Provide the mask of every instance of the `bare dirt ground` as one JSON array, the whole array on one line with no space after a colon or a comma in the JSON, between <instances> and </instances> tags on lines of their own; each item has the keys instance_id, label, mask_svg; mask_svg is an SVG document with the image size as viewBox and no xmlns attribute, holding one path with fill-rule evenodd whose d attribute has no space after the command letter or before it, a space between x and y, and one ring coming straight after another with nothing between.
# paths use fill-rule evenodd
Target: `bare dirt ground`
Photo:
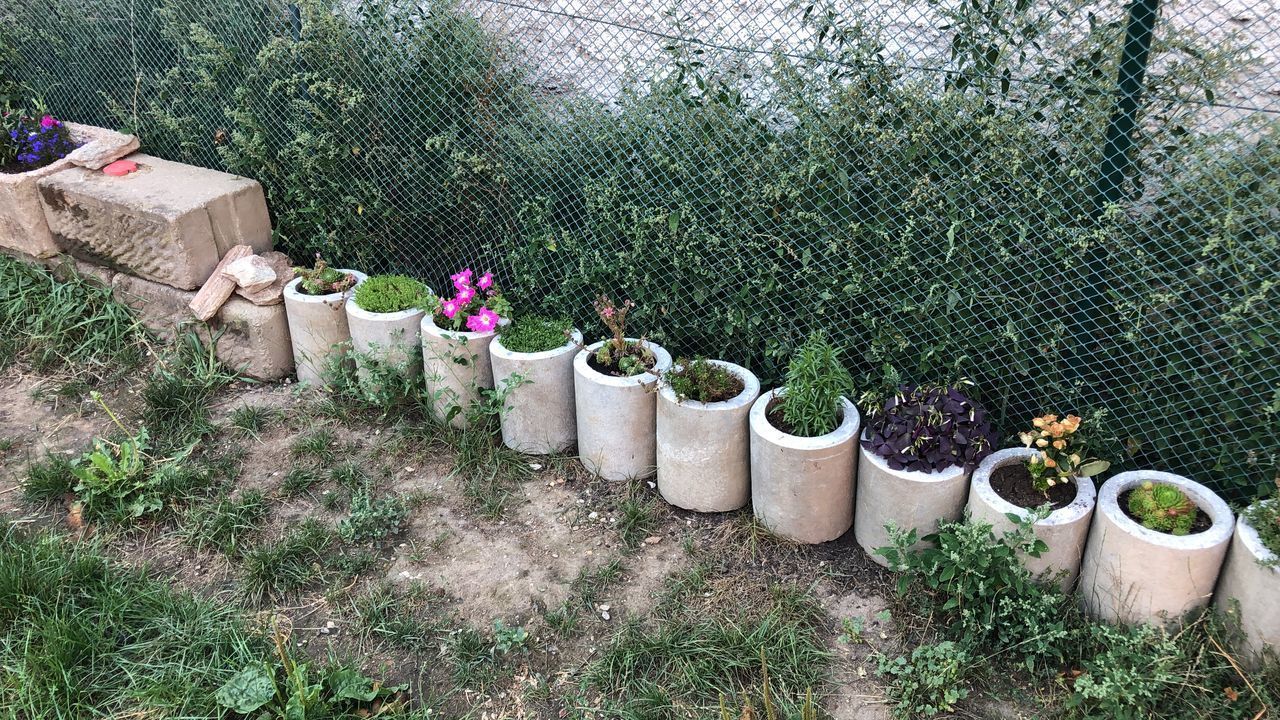
<instances>
[{"instance_id":1,"label":"bare dirt ground","mask_svg":"<svg viewBox=\"0 0 1280 720\"><path fill-rule=\"evenodd\" d=\"M696 610L746 603L778 582L804 588L825 612L824 641L833 654L831 681L819 690L824 710L836 719L888 718L888 707L874 675L873 651L897 649L900 642L885 611L891 607L890 577L863 554L850 537L812 548L789 546L752 532L748 511L711 516L678 511L662 502L648 482L626 490L652 503L654 521L643 542L630 547L618 531L621 487L589 478L575 460L528 458L532 471L501 518L486 518L463 499L450 456L424 451L387 428L343 423L316 414L309 398L288 385L235 385L216 399L212 417L222 428L206 442L239 458L238 473L227 494L234 498L254 489L266 495L271 511L252 534L262 543L280 537L310 517L331 528L345 512L322 502L324 484L289 495L282 486L293 461L290 451L299 436L321 426L333 430L337 463L354 462L385 491L411 494L416 502L406 528L386 542L367 545L374 559L352 576L258 603L245 599L243 571L238 560L212 550L196 551L179 537L180 520L164 520L124 530L80 526L79 533L97 533L120 559L190 590L288 618L299 646L314 654L342 652L390 679L419 680L426 687L449 684L440 662L439 634L397 644L372 635L361 604L380 593L394 599L395 610L432 618L447 638L471 626L486 631L497 621L527 629L532 638L526 658L503 669L493 685L438 700L442 708L471 710L471 718L563 717L571 696L589 704L592 695L577 696L583 669L630 619L650 621L667 587L699 565L715 564L702 593L684 602ZM0 375L0 439L6 443L0 480L0 518L69 529L67 506L37 508L23 502L20 491L27 465L48 453L78 454L112 426L103 412L89 400L54 403L33 396L46 382L11 369ZM621 569L617 580L601 584L589 608L580 608L576 628L565 636L555 633L547 618L581 589L574 581L613 562ZM280 418L256 437L225 427L230 413L245 405L275 409ZM122 387L111 402L113 411L127 416L132 392ZM862 639L841 639L841 620L862 622ZM983 715L984 699L969 714Z\"/></svg>"}]
</instances>

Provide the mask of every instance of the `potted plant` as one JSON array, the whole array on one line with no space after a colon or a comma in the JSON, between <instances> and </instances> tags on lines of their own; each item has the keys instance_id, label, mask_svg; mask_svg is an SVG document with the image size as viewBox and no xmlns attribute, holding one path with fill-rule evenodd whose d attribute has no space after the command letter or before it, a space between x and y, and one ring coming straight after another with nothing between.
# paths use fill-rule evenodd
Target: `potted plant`
<instances>
[{"instance_id":1,"label":"potted plant","mask_svg":"<svg viewBox=\"0 0 1280 720\"><path fill-rule=\"evenodd\" d=\"M1048 514L1033 523L1034 532L1048 547L1039 557L1023 556L1023 563L1034 574L1055 573L1064 590L1069 590L1078 574L1096 499L1096 489L1092 478L1109 468L1109 461L1087 458L1087 438L1079 432L1082 421L1078 415L1068 415L1060 420L1056 414L1047 414L1032 420L1033 429L1020 434L1025 447L1000 450L986 457L973 473L967 506L971 517L991 524L997 535L1016 528L1010 516L1031 519L1034 509L1047 507Z\"/></svg>"},{"instance_id":2,"label":"potted plant","mask_svg":"<svg viewBox=\"0 0 1280 720\"><path fill-rule=\"evenodd\" d=\"M821 331L813 333L794 355L789 364L784 387L764 393L752 405L749 418L751 463L751 497L754 514L769 531L799 543L817 544L843 536L852 523L856 465L853 448L862 421L853 403L845 396L852 388L852 379L839 360L839 353Z\"/></svg>"},{"instance_id":3,"label":"potted plant","mask_svg":"<svg viewBox=\"0 0 1280 720\"><path fill-rule=\"evenodd\" d=\"M1127 624L1173 622L1190 612L1205 607L1211 598L1234 527L1234 518L1227 504L1207 487L1184 477L1164 472L1145 470L1116 474L1101 487L1081 570L1080 585L1084 609L1094 617Z\"/></svg>"},{"instance_id":4,"label":"potted plant","mask_svg":"<svg viewBox=\"0 0 1280 720\"><path fill-rule=\"evenodd\" d=\"M1260 665L1267 648L1280 654L1280 479L1276 489L1269 498L1256 501L1241 513L1215 595L1215 601L1220 610L1235 617L1243 634L1237 647L1243 659L1251 668Z\"/></svg>"},{"instance_id":5,"label":"potted plant","mask_svg":"<svg viewBox=\"0 0 1280 720\"><path fill-rule=\"evenodd\" d=\"M517 318L499 329L499 334L489 346L495 386L508 388L508 409L500 416L501 432L504 444L517 451L535 454L548 454L567 450L577 442L577 433L574 394L573 361L581 346L582 336L567 319L526 316Z\"/></svg>"},{"instance_id":6,"label":"potted plant","mask_svg":"<svg viewBox=\"0 0 1280 720\"><path fill-rule=\"evenodd\" d=\"M639 479L653 474L656 462L656 398L652 391L659 374L671 367L671 357L662 347L643 338L626 337L626 317L635 304L629 300L618 306L603 295L594 302L594 309L612 336L581 349L574 358L574 387L579 456L586 469L608 480Z\"/></svg>"},{"instance_id":7,"label":"potted plant","mask_svg":"<svg viewBox=\"0 0 1280 720\"><path fill-rule=\"evenodd\" d=\"M433 413L436 418L459 428L467 427L468 413L483 391L494 387L489 347L509 309L491 273L487 272L475 277L471 269L467 268L451 275L454 296L440 298L431 312L425 314L420 323L425 380Z\"/></svg>"},{"instance_id":8,"label":"potted plant","mask_svg":"<svg viewBox=\"0 0 1280 720\"><path fill-rule=\"evenodd\" d=\"M330 362L346 354L351 337L345 305L351 291L367 277L363 273L351 270L330 268L317 252L315 266L294 268L298 276L285 286L283 295L298 380L318 386L324 382L323 374Z\"/></svg>"},{"instance_id":9,"label":"potted plant","mask_svg":"<svg viewBox=\"0 0 1280 720\"><path fill-rule=\"evenodd\" d=\"M53 257L62 251L48 227L38 188L38 180L76 165L95 170L136 150L139 146L138 138L97 127L66 122L46 113L12 109L0 114L0 245L39 258Z\"/></svg>"},{"instance_id":10,"label":"potted plant","mask_svg":"<svg viewBox=\"0 0 1280 720\"><path fill-rule=\"evenodd\" d=\"M722 361L697 358L690 360L681 360L673 370L663 374L657 405L656 428L656 479L658 489L666 501L678 507L699 512L724 512L739 509L749 501L751 485L749 415L752 404L760 394L760 384L755 375L742 366Z\"/></svg>"},{"instance_id":11,"label":"potted plant","mask_svg":"<svg viewBox=\"0 0 1280 720\"><path fill-rule=\"evenodd\" d=\"M855 538L874 561L886 566L887 560L875 551L891 544L889 526L905 531L915 529L920 537L934 533L940 521L954 521L961 516L966 500L970 474L994 449L994 434L983 407L962 393L963 381L953 386L903 386L870 416L860 445L859 468L860 485L856 504Z\"/></svg>"},{"instance_id":12,"label":"potted plant","mask_svg":"<svg viewBox=\"0 0 1280 720\"><path fill-rule=\"evenodd\" d=\"M416 376L420 369L417 360L420 344L420 323L428 308L434 310L435 296L423 282L403 275L381 275L367 278L355 288L345 307L353 349L375 361L394 367L405 367L410 376Z\"/></svg>"}]
</instances>

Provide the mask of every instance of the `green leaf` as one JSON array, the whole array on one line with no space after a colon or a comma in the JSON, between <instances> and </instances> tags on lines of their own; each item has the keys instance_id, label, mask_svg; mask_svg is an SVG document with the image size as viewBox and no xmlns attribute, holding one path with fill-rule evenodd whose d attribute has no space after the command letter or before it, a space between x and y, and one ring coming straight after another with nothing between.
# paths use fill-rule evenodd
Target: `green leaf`
<instances>
[{"instance_id":1,"label":"green leaf","mask_svg":"<svg viewBox=\"0 0 1280 720\"><path fill-rule=\"evenodd\" d=\"M668 219L668 223L669 229L672 234L676 233L681 219L681 210L677 209L669 214Z\"/></svg>"},{"instance_id":2,"label":"green leaf","mask_svg":"<svg viewBox=\"0 0 1280 720\"><path fill-rule=\"evenodd\" d=\"M272 672L266 664L248 666L229 680L215 693L214 699L222 706L241 714L248 714L257 710L267 704L274 696L276 691Z\"/></svg>"},{"instance_id":3,"label":"green leaf","mask_svg":"<svg viewBox=\"0 0 1280 720\"><path fill-rule=\"evenodd\" d=\"M1099 474L1106 471L1110 466L1110 462L1103 460L1096 460L1082 464L1077 469L1078 475L1084 477L1095 477Z\"/></svg>"},{"instance_id":4,"label":"green leaf","mask_svg":"<svg viewBox=\"0 0 1280 720\"><path fill-rule=\"evenodd\" d=\"M369 702L375 699L378 694L371 679L353 670L345 668L339 668L331 673L328 679L330 689L334 700L351 700Z\"/></svg>"}]
</instances>

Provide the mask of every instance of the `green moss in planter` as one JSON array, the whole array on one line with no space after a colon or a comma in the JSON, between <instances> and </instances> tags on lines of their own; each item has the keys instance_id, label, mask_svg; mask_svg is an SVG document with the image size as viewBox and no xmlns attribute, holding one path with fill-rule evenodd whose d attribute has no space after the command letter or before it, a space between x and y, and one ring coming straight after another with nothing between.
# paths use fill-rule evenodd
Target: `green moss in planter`
<instances>
[{"instance_id":1,"label":"green moss in planter","mask_svg":"<svg viewBox=\"0 0 1280 720\"><path fill-rule=\"evenodd\" d=\"M1257 532L1265 548L1280 558L1280 486L1268 499L1256 502L1245 510L1243 514L1249 523Z\"/></svg>"},{"instance_id":2,"label":"green moss in planter","mask_svg":"<svg viewBox=\"0 0 1280 720\"><path fill-rule=\"evenodd\" d=\"M384 275L371 277L357 287L354 298L357 306L367 312L380 313L392 313L417 308L427 309L434 298L427 286L418 280L402 275Z\"/></svg>"},{"instance_id":3,"label":"green moss in planter","mask_svg":"<svg viewBox=\"0 0 1280 720\"><path fill-rule=\"evenodd\" d=\"M743 391L744 385L741 379L734 373L725 367L708 362L705 358L697 358L691 361L681 360L680 369L665 376L668 384L679 399L690 399L705 403L725 401L734 398Z\"/></svg>"},{"instance_id":4,"label":"green moss in planter","mask_svg":"<svg viewBox=\"0 0 1280 720\"><path fill-rule=\"evenodd\" d=\"M524 353L535 353L553 350L565 346L573 326L569 319L551 319L539 316L531 316L515 320L500 330L500 334L502 345L513 352Z\"/></svg>"}]
</instances>

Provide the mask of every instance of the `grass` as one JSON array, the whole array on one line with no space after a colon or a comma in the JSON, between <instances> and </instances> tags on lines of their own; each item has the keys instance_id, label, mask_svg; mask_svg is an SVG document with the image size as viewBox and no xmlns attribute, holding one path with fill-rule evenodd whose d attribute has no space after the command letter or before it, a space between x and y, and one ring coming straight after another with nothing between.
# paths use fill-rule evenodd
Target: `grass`
<instances>
[{"instance_id":1,"label":"grass","mask_svg":"<svg viewBox=\"0 0 1280 720\"><path fill-rule=\"evenodd\" d=\"M615 558L597 567L582 569L571 584L568 598L558 607L546 613L544 618L552 629L562 637L569 637L577 628L582 611L594 611L603 595L623 577L624 567L621 559Z\"/></svg>"},{"instance_id":2,"label":"grass","mask_svg":"<svg viewBox=\"0 0 1280 720\"><path fill-rule=\"evenodd\" d=\"M336 435L332 429L323 426L313 428L297 436L291 446L291 455L295 458L308 458L313 459L323 465L331 464L336 456L335 448L337 441Z\"/></svg>"},{"instance_id":3,"label":"grass","mask_svg":"<svg viewBox=\"0 0 1280 720\"><path fill-rule=\"evenodd\" d=\"M72 466L69 458L63 454L48 453L41 460L31 463L28 468L27 478L22 487L23 497L27 502L37 505L49 505L57 503L77 485L76 479L71 470Z\"/></svg>"},{"instance_id":4,"label":"grass","mask_svg":"<svg viewBox=\"0 0 1280 720\"><path fill-rule=\"evenodd\" d=\"M381 583L370 587L354 599L353 607L362 632L366 637L384 639L403 648L415 650L434 646L446 627L443 618L439 615L425 586L414 586L407 592L401 592L388 583Z\"/></svg>"},{"instance_id":5,"label":"grass","mask_svg":"<svg viewBox=\"0 0 1280 720\"><path fill-rule=\"evenodd\" d=\"M256 438L273 424L280 419L280 413L277 409L253 405L246 405L236 408L230 415L230 423L232 427L246 434Z\"/></svg>"},{"instance_id":6,"label":"grass","mask_svg":"<svg viewBox=\"0 0 1280 720\"><path fill-rule=\"evenodd\" d=\"M187 544L197 549L213 548L227 555L235 555L241 550L245 539L256 533L269 508L263 493L256 490L247 490L235 498L223 497L210 503L192 505L186 509L179 523L178 533Z\"/></svg>"},{"instance_id":7,"label":"grass","mask_svg":"<svg viewBox=\"0 0 1280 720\"><path fill-rule=\"evenodd\" d=\"M287 472L281 485L281 492L286 496L294 496L299 495L307 491L321 479L319 474L314 468L298 463L293 463Z\"/></svg>"},{"instance_id":8,"label":"grass","mask_svg":"<svg viewBox=\"0 0 1280 720\"><path fill-rule=\"evenodd\" d=\"M454 434L449 442L455 454L453 473L458 479L462 494L469 506L485 518L498 519L504 516L518 485L532 477L533 472L526 457L502 444L492 432L483 427L473 427L464 432Z\"/></svg>"},{"instance_id":9,"label":"grass","mask_svg":"<svg viewBox=\"0 0 1280 720\"><path fill-rule=\"evenodd\" d=\"M624 544L630 547L636 547L655 531L659 524L659 505L653 493L646 492L642 485L634 485L629 488L627 495L619 505L617 511L618 521L616 525L620 537Z\"/></svg>"},{"instance_id":10,"label":"grass","mask_svg":"<svg viewBox=\"0 0 1280 720\"><path fill-rule=\"evenodd\" d=\"M243 556L243 585L246 595L257 603L268 597L277 598L298 590L321 576L323 570L321 564L333 542L333 533L314 518L309 518L287 531L279 540L262 544L245 552Z\"/></svg>"},{"instance_id":11,"label":"grass","mask_svg":"<svg viewBox=\"0 0 1280 720\"><path fill-rule=\"evenodd\" d=\"M244 630L237 610L225 602L206 600L173 591L167 584L109 565L93 543L74 543L43 534L26 534L11 530L0 536L0 706L20 710L18 718L134 717L220 717L212 693L236 671L261 656L264 647Z\"/></svg>"},{"instance_id":12,"label":"grass","mask_svg":"<svg viewBox=\"0 0 1280 720\"><path fill-rule=\"evenodd\" d=\"M79 394L89 387L120 376L143 363L146 355L147 333L131 310L113 299L110 288L74 273L66 273L62 281L47 269L20 261L7 255L0 255L0 367L16 362L23 362L38 373L64 376L66 394Z\"/></svg>"}]
</instances>

